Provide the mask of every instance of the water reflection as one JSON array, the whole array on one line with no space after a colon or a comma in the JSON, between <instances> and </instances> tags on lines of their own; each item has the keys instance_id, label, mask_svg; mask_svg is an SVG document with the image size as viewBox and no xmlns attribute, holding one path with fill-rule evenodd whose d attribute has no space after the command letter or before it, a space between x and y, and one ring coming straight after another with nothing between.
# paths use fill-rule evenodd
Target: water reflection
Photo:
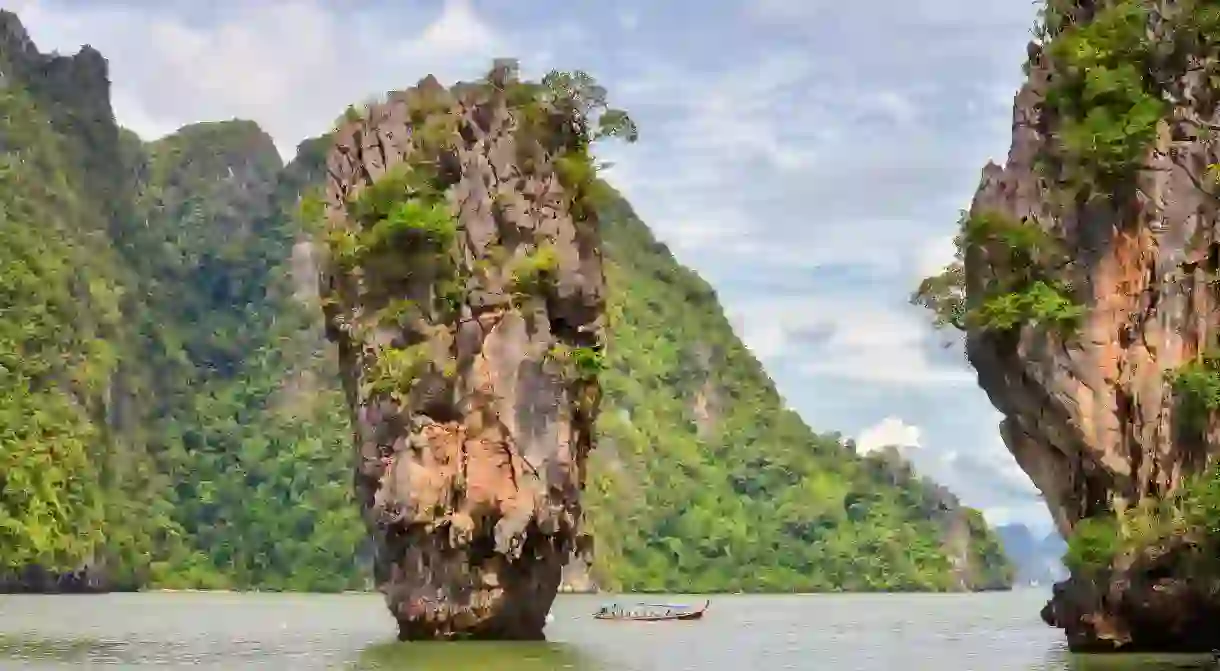
<instances>
[{"instance_id":1,"label":"water reflection","mask_svg":"<svg viewBox=\"0 0 1220 671\"><path fill-rule=\"evenodd\" d=\"M269 671L614 671L647 669L852 671L1180 671L1208 669L1208 656L1074 656L1065 652L1061 633L1044 626L1035 614L1045 599L1039 592L979 595L846 595L807 597L721 597L733 604L692 626L611 626L588 618L602 598L564 597L557 602L553 639L564 643L395 643L379 596L147 594L80 597L0 597L0 671L20 671L101 668L215 671L262 669Z\"/></svg>"},{"instance_id":2,"label":"water reflection","mask_svg":"<svg viewBox=\"0 0 1220 671\"><path fill-rule=\"evenodd\" d=\"M535 643L463 642L459 643L429 642L401 643L396 642L372 646L364 650L353 668L362 671L391 671L398 670L423 671L555 671L563 670L580 671L603 671L601 666L569 645L554 643Z\"/></svg>"},{"instance_id":3,"label":"water reflection","mask_svg":"<svg viewBox=\"0 0 1220 671\"><path fill-rule=\"evenodd\" d=\"M277 647L260 641L231 639L219 643L213 640L191 641L166 641L125 638L121 640L106 640L87 637L51 638L0 635L0 669L13 668L9 665L14 662L22 663L19 668L34 668L60 664L74 667L117 664L127 666L154 665L173 668L187 668L208 664L226 666L235 662L255 662L289 652L288 646Z\"/></svg>"},{"instance_id":4,"label":"water reflection","mask_svg":"<svg viewBox=\"0 0 1220 671\"><path fill-rule=\"evenodd\" d=\"M121 649L122 644L108 644L100 641L89 639L29 639L0 635L0 659L25 662L59 662L73 664L81 664L91 661L96 657L113 657L117 649Z\"/></svg>"},{"instance_id":5,"label":"water reflection","mask_svg":"<svg viewBox=\"0 0 1220 671\"><path fill-rule=\"evenodd\" d=\"M1143 654L1090 654L1073 654L1063 651L1054 655L1038 671L1181 671L1220 670L1211 654L1147 655Z\"/></svg>"},{"instance_id":6,"label":"water reflection","mask_svg":"<svg viewBox=\"0 0 1220 671\"><path fill-rule=\"evenodd\" d=\"M360 649L329 641L269 641L217 640L195 641L108 640L91 638L47 638L0 635L0 670L12 668L77 668L94 665L151 666L180 669L208 666L219 669L251 668L318 669L343 669L359 671L611 671L607 667L573 645L556 643L507 643L503 642L417 643L385 642ZM1028 668L1032 671L1165 671L1220 670L1210 655L1073 655L1061 649L1049 652L1041 664ZM784 668L810 668L799 664Z\"/></svg>"}]
</instances>

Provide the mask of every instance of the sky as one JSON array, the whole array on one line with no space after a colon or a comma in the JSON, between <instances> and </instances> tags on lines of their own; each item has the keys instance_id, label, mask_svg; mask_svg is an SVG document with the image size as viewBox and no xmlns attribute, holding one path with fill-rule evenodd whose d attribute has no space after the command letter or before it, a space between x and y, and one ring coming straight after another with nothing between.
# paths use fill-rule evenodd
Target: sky
<instances>
[{"instance_id":1,"label":"sky","mask_svg":"<svg viewBox=\"0 0 1220 671\"><path fill-rule=\"evenodd\" d=\"M968 205L986 161L1004 162L1010 138L1011 108L1037 7L1029 0L883 0L867 3L820 0L654 1L381 0L0 0L0 7L17 12L40 48L70 54L89 43L108 57L117 120L149 140L196 121L242 118L257 120L288 158L299 141L327 130L344 107L412 84L430 72L445 82L480 77L496 56L519 57L524 75L537 76L553 68L587 70L610 90L611 104L628 109L640 127L641 141L600 151L614 166L606 173L663 242L715 287L736 330L775 379L788 404L817 430L854 438L861 452L891 444L902 446L920 472L943 483L995 523L1019 521L1049 532L1050 520L1035 490L1000 442L998 419L957 346L906 299L919 280L950 260L958 212Z\"/></svg>"}]
</instances>

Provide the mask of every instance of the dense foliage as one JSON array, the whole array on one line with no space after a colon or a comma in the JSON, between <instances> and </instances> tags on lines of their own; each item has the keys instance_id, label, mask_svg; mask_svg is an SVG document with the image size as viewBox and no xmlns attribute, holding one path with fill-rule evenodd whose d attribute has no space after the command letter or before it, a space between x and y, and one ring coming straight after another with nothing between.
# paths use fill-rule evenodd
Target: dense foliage
<instances>
[{"instance_id":1,"label":"dense foliage","mask_svg":"<svg viewBox=\"0 0 1220 671\"><path fill-rule=\"evenodd\" d=\"M117 132L86 132L61 110L77 91L48 80L38 86L0 88L0 270L0 586L33 565L54 573L109 565L109 573L118 583L133 584L143 580L138 564L157 545L172 547L172 525L157 495L165 479L149 462L139 427L139 409L130 405L130 392L146 381L129 369L136 350L127 315L131 279L106 236L112 224L111 192L100 179L86 179L87 169L98 148L117 141ZM27 64L11 61L0 51L0 72L21 73Z\"/></svg>"},{"instance_id":2,"label":"dense foliage","mask_svg":"<svg viewBox=\"0 0 1220 671\"><path fill-rule=\"evenodd\" d=\"M1167 374L1178 401L1176 412L1180 428L1193 434L1197 434L1205 429L1213 413L1220 408L1220 352L1212 351L1202 352L1196 360L1190 361Z\"/></svg>"},{"instance_id":3,"label":"dense foliage","mask_svg":"<svg viewBox=\"0 0 1220 671\"><path fill-rule=\"evenodd\" d=\"M1157 124L1169 108L1155 85L1150 60L1154 55L1151 43L1145 39L1149 15L1148 4L1141 2L1118 2L1103 10L1091 22L1071 25L1049 44L1048 53L1058 75L1047 93L1046 106L1058 119L1058 141L1050 157L1058 165L1068 183L1093 195L1105 194L1129 180L1142 165L1149 143L1155 138Z\"/></svg>"},{"instance_id":4,"label":"dense foliage","mask_svg":"<svg viewBox=\"0 0 1220 671\"><path fill-rule=\"evenodd\" d=\"M1131 508L1117 511L1111 514L1084 519L1077 525L1068 541L1064 562L1077 575L1094 575L1110 569L1118 558L1137 554L1152 548L1162 548L1174 543L1186 548L1185 564L1179 564L1189 569L1206 566L1214 573L1216 556L1220 549L1220 468L1213 468L1190 478L1172 494L1163 498L1147 497Z\"/></svg>"},{"instance_id":5,"label":"dense foliage","mask_svg":"<svg viewBox=\"0 0 1220 671\"><path fill-rule=\"evenodd\" d=\"M107 339L121 321L114 304L116 286L106 264L87 262L92 252L86 232L73 230L68 222L84 214L68 181L68 162L61 144L30 96L18 90L0 89L0 133L4 134L6 151L0 162L0 370L0 568L15 569L34 562L58 569L73 568L91 558L102 542L106 512L98 457L105 439L99 420L101 396L117 361L114 344ZM96 219L88 224L101 229Z\"/></svg>"},{"instance_id":6,"label":"dense foliage","mask_svg":"<svg viewBox=\"0 0 1220 671\"><path fill-rule=\"evenodd\" d=\"M369 560L357 506L352 502L350 430L332 356L324 344L309 249L297 244L311 232L297 216L299 201L322 174L326 138L302 143L295 161L284 169L269 138L250 122L199 123L148 145L114 127L103 93L74 83L69 100L37 78L48 67L4 67L0 93L0 452L0 585L33 565L60 574L85 566L101 569L118 586L339 590L364 587ZM601 208L612 293L608 350L581 348L552 353L579 377L601 375L607 393L587 505L602 557L594 570L605 586L657 590L940 589L1005 583L1006 565L977 513L962 510L950 495L914 477L902 463L859 456L838 437L816 435L783 403L765 372L732 333L708 285L677 263L597 176L586 142L565 159L563 179L582 207ZM382 211L373 199L359 245L381 245L381 236L451 234L451 222L422 197ZM581 101L580 113L598 112L587 139L636 136L629 116L604 106L604 91L578 73L559 73L542 84ZM551 260L543 248L512 270L522 288L545 277ZM75 114L82 91L93 95L90 114ZM410 306L388 306L382 318L404 319ZM951 556L966 555L968 576L955 573Z\"/></svg>"},{"instance_id":7,"label":"dense foliage","mask_svg":"<svg viewBox=\"0 0 1220 671\"><path fill-rule=\"evenodd\" d=\"M1111 0L1095 3L1049 0L1044 8L1040 33L1045 41L1045 58L1052 71L1043 107L1048 132L1053 127L1053 139L1042 159L1046 174L1075 199L1100 197L1120 200L1134 193L1134 178L1147 164L1147 156L1162 124L1176 104L1186 103L1206 117L1217 103L1215 82L1220 73L1216 58L1220 51L1220 8L1205 0L1191 0L1156 5L1138 0ZM1194 80L1210 84L1187 91L1182 82L1188 71ZM1197 130L1212 130L1202 123ZM1186 117L1187 123L1200 121Z\"/></svg>"},{"instance_id":8,"label":"dense foliage","mask_svg":"<svg viewBox=\"0 0 1220 671\"><path fill-rule=\"evenodd\" d=\"M158 585L287 589L341 589L363 587L356 554L364 536L350 494L348 464L338 457L347 449L347 420L339 392L328 380L335 374L315 332L316 308L296 301L288 267L290 250L299 228L293 217L300 184L316 175L297 165L283 171L271 139L249 121L194 125L146 147L138 203L146 226L123 248L140 267L145 297L146 361L158 369L157 461L160 470L173 474L174 488L166 495L189 552L180 556L166 556L154 565L153 581ZM318 160L310 145L302 145L303 157Z\"/></svg>"},{"instance_id":9,"label":"dense foliage","mask_svg":"<svg viewBox=\"0 0 1220 671\"><path fill-rule=\"evenodd\" d=\"M7 65L7 85L0 94L0 141L5 149L0 179L0 443L0 583L25 582L25 587L47 587L27 576L31 565L59 574L83 567L101 570L115 587L244 587L336 589L364 586L357 549L364 539L348 488L346 422L338 392L326 382L331 376L313 328L316 316L292 298L285 265L297 227L290 219L301 183L317 178L283 167L270 139L251 122L201 123L147 146L99 113L85 120L72 99L84 86L58 89L53 79L39 79L48 68L18 61ZM301 154L318 162L317 145L304 145ZM17 73L28 76L28 86L18 87ZM104 171L89 169L105 157Z\"/></svg>"},{"instance_id":10,"label":"dense foliage","mask_svg":"<svg viewBox=\"0 0 1220 671\"><path fill-rule=\"evenodd\" d=\"M903 472L904 464L861 458L837 436L815 434L783 402L764 370L737 338L722 313L713 290L698 276L678 264L621 199L612 199L601 214L610 288L608 366L601 378L606 393L588 498L598 557L595 575L606 586L637 590L787 590L946 589L953 585L943 521L961 513L952 496ZM1007 566L988 536L970 547L989 555L976 561L971 583L986 584Z\"/></svg>"},{"instance_id":11,"label":"dense foliage","mask_svg":"<svg viewBox=\"0 0 1220 671\"><path fill-rule=\"evenodd\" d=\"M1006 331L1025 325L1072 329L1082 313L1082 308L1071 300L1069 287L1056 277L1069 260L1059 242L1035 222L1020 221L993 210L969 214L963 213L955 241L956 259L938 275L924 279L912 297L912 302L933 311L936 326L951 326L960 330L972 329ZM967 281L966 262L967 254L973 254L971 266L984 268L973 286Z\"/></svg>"}]
</instances>

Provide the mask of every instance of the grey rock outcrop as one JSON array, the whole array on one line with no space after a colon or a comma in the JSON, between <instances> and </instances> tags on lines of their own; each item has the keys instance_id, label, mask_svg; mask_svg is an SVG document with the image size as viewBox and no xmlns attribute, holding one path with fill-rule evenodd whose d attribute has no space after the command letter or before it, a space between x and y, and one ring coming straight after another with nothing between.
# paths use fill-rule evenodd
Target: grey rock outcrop
<instances>
[{"instance_id":1,"label":"grey rock outcrop","mask_svg":"<svg viewBox=\"0 0 1220 671\"><path fill-rule=\"evenodd\" d=\"M1178 489L1189 475L1202 471L1219 446L1214 426L1199 436L1181 430L1180 407L1166 375L1207 349L1217 337L1215 276L1220 264L1216 198L1200 187L1203 172L1220 157L1200 130L1219 121L1214 110L1200 112L1195 103L1204 74L1188 74L1169 86L1177 90L1171 113L1158 124L1156 136L1130 189L1087 201L1064 203L1059 187L1036 167L1062 130L1045 101L1056 72L1040 45L1030 44L1029 78L1014 100L1012 145L1005 165L987 164L970 212L994 212L1043 226L1066 244L1071 262L1062 272L1085 311L1078 332L1067 336L1038 325L1021 326L1015 333L968 329L967 354L992 404L1004 415L1000 428L1004 442L1043 495L1060 534L1069 538L1081 520L1128 508L1149 497L1160 498ZM1058 585L1043 615L1048 623L1066 630L1071 647L1078 650L1210 649L1220 644L1220 636L1201 633L1201 626L1220 603L1207 580L1187 578L1179 562L1182 544L1173 542L1131 555L1096 576L1077 575ZM968 252L965 261L967 292L979 291L988 278L988 266L978 249ZM1088 20L1095 3L1081 3L1078 20Z\"/></svg>"},{"instance_id":2,"label":"grey rock outcrop","mask_svg":"<svg viewBox=\"0 0 1220 671\"><path fill-rule=\"evenodd\" d=\"M581 495L600 397L596 376L573 373L574 352L599 353L604 303L604 277L595 221L573 215L570 196L553 167L566 145L525 133L522 111L512 106L505 91L516 84L502 66L483 82L444 88L432 76L349 118L336 132L327 163L324 213L328 230L360 234L349 204L367 189L425 165L444 198L457 232L443 247L404 262L398 251L369 253L345 267L334 254L323 265L321 290L329 337L338 343L341 371L355 430L357 497L376 543L375 580L399 626L400 638L539 638L568 558L587 543L581 532ZM413 371L388 394L373 377L400 363ZM544 127L560 135L556 114L544 110ZM403 308L393 320L384 316L392 306Z\"/></svg>"}]
</instances>

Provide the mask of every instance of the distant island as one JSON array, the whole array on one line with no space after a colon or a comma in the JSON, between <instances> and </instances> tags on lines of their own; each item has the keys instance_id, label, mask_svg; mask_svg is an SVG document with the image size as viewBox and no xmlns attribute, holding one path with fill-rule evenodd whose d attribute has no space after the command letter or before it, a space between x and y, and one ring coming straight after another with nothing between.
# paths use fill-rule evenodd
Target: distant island
<instances>
[{"instance_id":1,"label":"distant island","mask_svg":"<svg viewBox=\"0 0 1220 671\"><path fill-rule=\"evenodd\" d=\"M1049 587L1056 582L1067 579L1068 573L1062 561L1068 545L1057 532L1052 531L1038 538L1027 525L1016 523L996 526L995 530L998 535L1005 552L1015 567L1014 587Z\"/></svg>"}]
</instances>

